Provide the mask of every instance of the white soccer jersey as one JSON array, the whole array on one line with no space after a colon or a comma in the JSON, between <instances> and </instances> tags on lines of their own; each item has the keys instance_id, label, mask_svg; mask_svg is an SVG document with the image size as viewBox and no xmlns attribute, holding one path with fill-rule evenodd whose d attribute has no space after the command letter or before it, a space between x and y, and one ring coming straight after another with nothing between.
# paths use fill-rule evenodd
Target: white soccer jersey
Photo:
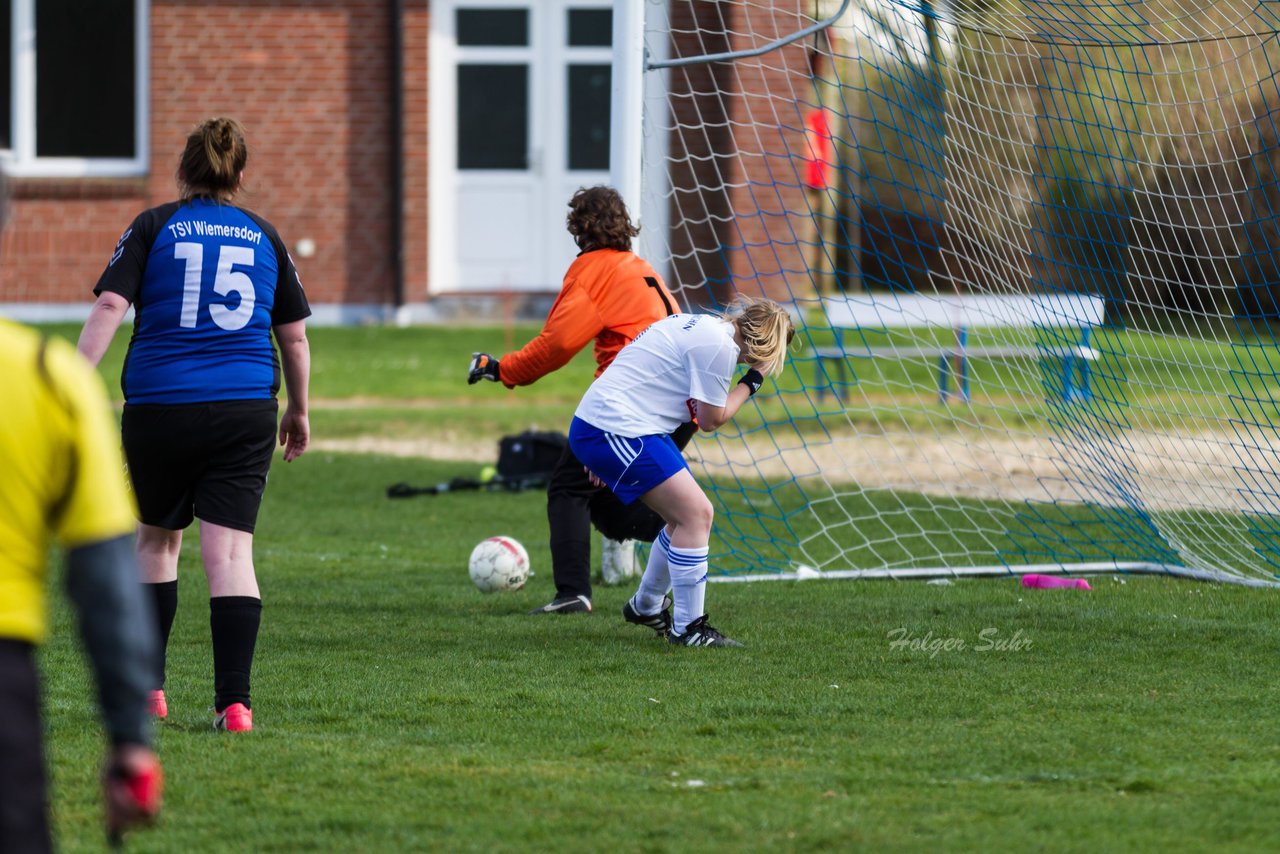
<instances>
[{"instance_id":1,"label":"white soccer jersey","mask_svg":"<svg viewBox=\"0 0 1280 854\"><path fill-rule=\"evenodd\" d=\"M687 401L691 399L724 407L740 351L734 340L734 326L711 314L676 314L654 322L621 351L604 373L590 386L574 415L603 431L630 438L669 433L691 418Z\"/></svg>"}]
</instances>

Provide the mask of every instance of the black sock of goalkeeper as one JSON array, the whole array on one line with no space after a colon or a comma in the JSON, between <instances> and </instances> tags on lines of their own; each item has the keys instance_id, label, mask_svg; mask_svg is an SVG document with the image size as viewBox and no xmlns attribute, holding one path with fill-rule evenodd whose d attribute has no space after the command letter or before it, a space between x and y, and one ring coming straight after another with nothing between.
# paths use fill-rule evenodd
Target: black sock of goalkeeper
<instances>
[{"instance_id":1,"label":"black sock of goalkeeper","mask_svg":"<svg viewBox=\"0 0 1280 854\"><path fill-rule=\"evenodd\" d=\"M234 703L242 703L250 709L250 676L262 610L261 599L254 597L228 596L210 598L210 624L213 648L215 701L215 710L221 712Z\"/></svg>"},{"instance_id":2,"label":"black sock of goalkeeper","mask_svg":"<svg viewBox=\"0 0 1280 854\"><path fill-rule=\"evenodd\" d=\"M154 686L156 690L162 689L165 681L165 663L167 646L178 605L178 580L167 582L147 583L143 585L151 601L158 631L159 648L158 665L159 669Z\"/></svg>"}]
</instances>

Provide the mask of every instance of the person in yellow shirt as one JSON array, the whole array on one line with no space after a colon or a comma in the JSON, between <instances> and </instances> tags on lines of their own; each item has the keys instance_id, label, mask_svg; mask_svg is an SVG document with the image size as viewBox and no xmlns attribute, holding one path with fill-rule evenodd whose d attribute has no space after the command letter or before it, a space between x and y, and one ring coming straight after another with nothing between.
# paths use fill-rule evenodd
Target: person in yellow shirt
<instances>
[{"instance_id":1,"label":"person in yellow shirt","mask_svg":"<svg viewBox=\"0 0 1280 854\"><path fill-rule=\"evenodd\" d=\"M0 829L0 852L41 852L51 850L35 650L47 635L48 551L55 540L67 551L66 591L77 612L80 634L97 682L99 704L109 740L105 778L108 832L116 836L129 826L154 818L159 808L162 773L152 748L147 693L157 651L151 610L145 600L131 544L135 523L114 421L101 379L68 342L45 338L32 329L0 319L0 372L5 387L0 409Z\"/></svg>"}]
</instances>

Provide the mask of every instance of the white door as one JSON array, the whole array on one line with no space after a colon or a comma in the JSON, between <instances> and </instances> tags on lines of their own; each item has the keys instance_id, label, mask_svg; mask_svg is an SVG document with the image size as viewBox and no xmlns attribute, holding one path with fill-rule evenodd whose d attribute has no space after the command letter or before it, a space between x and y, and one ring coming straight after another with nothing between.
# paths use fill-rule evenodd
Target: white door
<instances>
[{"instance_id":1,"label":"white door","mask_svg":"<svg viewBox=\"0 0 1280 854\"><path fill-rule=\"evenodd\" d=\"M609 183L612 12L610 0L446 0L435 5L432 16L430 118L431 183L430 292L555 291L577 250L564 227L567 200L578 187Z\"/></svg>"}]
</instances>

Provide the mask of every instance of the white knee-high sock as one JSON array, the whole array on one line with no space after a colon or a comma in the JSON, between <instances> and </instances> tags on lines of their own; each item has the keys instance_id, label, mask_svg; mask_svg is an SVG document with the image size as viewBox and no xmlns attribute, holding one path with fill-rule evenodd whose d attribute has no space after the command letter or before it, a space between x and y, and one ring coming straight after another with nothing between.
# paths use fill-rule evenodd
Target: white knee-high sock
<instances>
[{"instance_id":1,"label":"white knee-high sock","mask_svg":"<svg viewBox=\"0 0 1280 854\"><path fill-rule=\"evenodd\" d=\"M661 610L664 598L671 585L668 563L668 550L670 546L670 538L664 527L653 543L644 572L632 601L633 606L638 613L645 615L654 614Z\"/></svg>"},{"instance_id":2,"label":"white knee-high sock","mask_svg":"<svg viewBox=\"0 0 1280 854\"><path fill-rule=\"evenodd\" d=\"M668 558L674 604L673 628L674 634L685 634L688 624L704 614L705 592L707 569L708 546L695 549L668 548Z\"/></svg>"}]
</instances>

